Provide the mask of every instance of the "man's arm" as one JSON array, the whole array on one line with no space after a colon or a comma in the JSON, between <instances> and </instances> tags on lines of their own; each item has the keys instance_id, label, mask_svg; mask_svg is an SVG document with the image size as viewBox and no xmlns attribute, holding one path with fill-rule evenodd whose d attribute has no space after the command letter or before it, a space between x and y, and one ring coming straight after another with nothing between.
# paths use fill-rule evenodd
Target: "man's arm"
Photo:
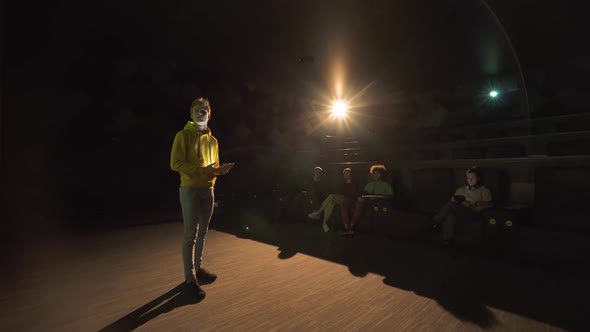
<instances>
[{"instance_id":1,"label":"man's arm","mask_svg":"<svg viewBox=\"0 0 590 332\"><path fill-rule=\"evenodd\" d=\"M394 194L393 189L391 184L387 182L385 182L384 195L388 198L393 198Z\"/></svg>"},{"instance_id":2,"label":"man's arm","mask_svg":"<svg viewBox=\"0 0 590 332\"><path fill-rule=\"evenodd\" d=\"M482 191L482 200L478 202L477 202L473 205L478 208L485 208L490 207L493 205L492 202L491 194L490 190L486 188L486 189Z\"/></svg>"},{"instance_id":3,"label":"man's arm","mask_svg":"<svg viewBox=\"0 0 590 332\"><path fill-rule=\"evenodd\" d=\"M362 191L362 195L369 194L370 194L370 188L369 190L370 185L374 182L370 182L368 183L367 183L364 187Z\"/></svg>"},{"instance_id":4,"label":"man's arm","mask_svg":"<svg viewBox=\"0 0 590 332\"><path fill-rule=\"evenodd\" d=\"M175 136L171 152L170 161L170 165L171 169L175 171L192 175L199 175L202 171L202 167L201 167L195 163L191 163L186 160L187 151L186 148L186 143L182 132L178 132Z\"/></svg>"},{"instance_id":5,"label":"man's arm","mask_svg":"<svg viewBox=\"0 0 590 332\"><path fill-rule=\"evenodd\" d=\"M472 206L479 208L484 208L491 207L493 205L492 202L480 201L481 202L477 202Z\"/></svg>"}]
</instances>

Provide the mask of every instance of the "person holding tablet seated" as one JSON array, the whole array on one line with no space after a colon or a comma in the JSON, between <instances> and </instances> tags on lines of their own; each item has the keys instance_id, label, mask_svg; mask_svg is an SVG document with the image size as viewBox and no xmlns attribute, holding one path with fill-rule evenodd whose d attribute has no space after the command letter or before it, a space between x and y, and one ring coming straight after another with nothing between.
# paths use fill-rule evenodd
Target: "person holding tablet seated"
<instances>
[{"instance_id":1,"label":"person holding tablet seated","mask_svg":"<svg viewBox=\"0 0 590 332\"><path fill-rule=\"evenodd\" d=\"M364 208L365 203L367 200L380 199L384 199L388 200L393 198L394 194L391 184L390 184L384 180L387 174L387 168L383 165L373 165L370 169L370 173L372 174L373 180L366 185L363 190L363 195L357 199L357 201L352 219L350 223L344 225L345 230L344 235L350 235L354 234L354 228L361 216Z\"/></svg>"},{"instance_id":2,"label":"person holding tablet seated","mask_svg":"<svg viewBox=\"0 0 590 332\"><path fill-rule=\"evenodd\" d=\"M481 179L479 167L474 166L465 171L466 185L457 188L450 201L445 204L434 217L433 228L436 228L443 224L443 240L446 246L453 240L455 223L457 218L470 219L476 218L480 216L480 212L484 209L492 206L492 200L490 190L480 183Z\"/></svg>"}]
</instances>

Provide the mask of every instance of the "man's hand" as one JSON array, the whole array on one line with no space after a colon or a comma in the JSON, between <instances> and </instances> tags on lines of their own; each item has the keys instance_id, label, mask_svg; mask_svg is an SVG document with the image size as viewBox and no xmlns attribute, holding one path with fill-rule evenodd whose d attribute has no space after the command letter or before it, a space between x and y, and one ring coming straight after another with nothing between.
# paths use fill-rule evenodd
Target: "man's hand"
<instances>
[{"instance_id":1,"label":"man's hand","mask_svg":"<svg viewBox=\"0 0 590 332\"><path fill-rule=\"evenodd\" d=\"M481 209L488 208L493 206L492 202L486 201L482 201L475 203L474 206Z\"/></svg>"},{"instance_id":2,"label":"man's hand","mask_svg":"<svg viewBox=\"0 0 590 332\"><path fill-rule=\"evenodd\" d=\"M206 175L210 175L208 176L214 175L218 171L219 167L214 163L203 168L203 173Z\"/></svg>"},{"instance_id":3,"label":"man's hand","mask_svg":"<svg viewBox=\"0 0 590 332\"><path fill-rule=\"evenodd\" d=\"M467 201L464 201L460 203L465 207L469 207L473 205L471 203Z\"/></svg>"},{"instance_id":4,"label":"man's hand","mask_svg":"<svg viewBox=\"0 0 590 332\"><path fill-rule=\"evenodd\" d=\"M220 166L219 166L215 175L224 175L228 173L231 168L236 164L234 163L225 163Z\"/></svg>"}]
</instances>

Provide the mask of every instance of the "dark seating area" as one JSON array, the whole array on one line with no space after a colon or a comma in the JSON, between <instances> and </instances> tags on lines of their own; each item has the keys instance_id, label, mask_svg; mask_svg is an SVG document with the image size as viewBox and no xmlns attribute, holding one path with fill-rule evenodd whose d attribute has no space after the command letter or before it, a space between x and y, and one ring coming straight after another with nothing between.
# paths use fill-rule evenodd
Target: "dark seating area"
<instances>
[{"instance_id":1,"label":"dark seating area","mask_svg":"<svg viewBox=\"0 0 590 332\"><path fill-rule=\"evenodd\" d=\"M566 116L517 121L459 128L425 129L425 133L416 133L437 142L409 144L403 148L419 158L400 159L400 148L392 148L385 159L362 161L365 157L375 156L374 147L352 138L326 137L317 164L322 165L330 182L339 179L341 170L347 166L353 169L353 178L363 184L370 180L368 169L374 163L384 163L389 171L387 181L393 184L396 197L390 202L371 201L357 227L358 232L391 238L435 243L440 240L440 233L431 229L432 217L451 196L456 188L464 184L466 168L477 164L482 170L482 182L492 193L493 207L485 209L478 220L460 220L456 228L456 243L459 248L529 260L552 259L575 262L587 261L588 257L580 251L589 252L587 244L589 226L583 207L590 197L586 190L590 176L590 161L584 144L573 144L586 136L587 124L579 122L589 115L584 113ZM302 187L293 184L293 178L284 186L278 177L273 187L254 193L250 185L247 203L241 199L242 193L223 203L226 208L237 210L244 206L270 215L273 222L310 222L306 216L320 205ZM307 166L293 169L294 178L307 181L314 163L308 160ZM330 220L333 229L342 228L338 208ZM509 136L504 133L521 134L527 130L528 136ZM303 151L295 154L304 160L307 155ZM556 149L561 144L570 148L563 150ZM455 138L447 143L442 136Z\"/></svg>"}]
</instances>

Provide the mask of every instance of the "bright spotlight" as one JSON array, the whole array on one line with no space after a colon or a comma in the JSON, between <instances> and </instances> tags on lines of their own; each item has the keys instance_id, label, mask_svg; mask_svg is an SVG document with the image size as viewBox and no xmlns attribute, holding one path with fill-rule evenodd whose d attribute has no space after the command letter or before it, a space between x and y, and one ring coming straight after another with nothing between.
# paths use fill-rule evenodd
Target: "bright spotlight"
<instances>
[{"instance_id":1,"label":"bright spotlight","mask_svg":"<svg viewBox=\"0 0 590 332\"><path fill-rule=\"evenodd\" d=\"M493 90L489 93L489 95L490 97L495 98L497 97L499 93L497 92L499 91Z\"/></svg>"},{"instance_id":2,"label":"bright spotlight","mask_svg":"<svg viewBox=\"0 0 590 332\"><path fill-rule=\"evenodd\" d=\"M332 112L335 116L339 117L343 117L346 114L348 107L345 102L340 101L336 101L333 105L332 108Z\"/></svg>"}]
</instances>

